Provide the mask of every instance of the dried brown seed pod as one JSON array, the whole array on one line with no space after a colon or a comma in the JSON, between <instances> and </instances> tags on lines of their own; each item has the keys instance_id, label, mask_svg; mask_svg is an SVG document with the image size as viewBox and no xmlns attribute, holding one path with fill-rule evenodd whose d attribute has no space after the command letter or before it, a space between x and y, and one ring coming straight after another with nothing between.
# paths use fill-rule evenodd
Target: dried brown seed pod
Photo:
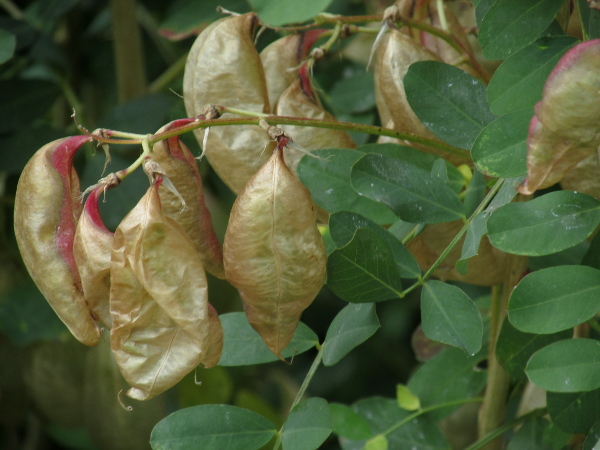
<instances>
[{"instance_id":1,"label":"dried brown seed pod","mask_svg":"<svg viewBox=\"0 0 600 450\"><path fill-rule=\"evenodd\" d=\"M184 76L184 99L187 113L191 117L202 113L207 104L218 104L263 113L269 113L270 109L265 77L260 58L253 42L253 34L258 21L254 12L223 19L206 28L198 37L191 50L187 60ZM265 130L257 126L238 126L234 127L215 127L210 130L206 143L205 154L214 169L226 184L236 193L242 190L246 182L262 165L268 159L269 151L273 147ZM198 130L195 134L201 146L203 145L204 131Z\"/></svg>"},{"instance_id":2,"label":"dried brown seed pod","mask_svg":"<svg viewBox=\"0 0 600 450\"><path fill-rule=\"evenodd\" d=\"M222 332L219 320L212 319L207 296L207 282L201 260L191 241L179 224L162 214L158 190L162 179L157 176L157 181L121 223L115 233L112 255L110 305L112 323L111 344L117 362L124 377L131 386L126 395L139 400L145 400L157 395L174 385L199 364L204 364L209 367L218 361L217 352Z\"/></svg>"},{"instance_id":3,"label":"dried brown seed pod","mask_svg":"<svg viewBox=\"0 0 600 450\"><path fill-rule=\"evenodd\" d=\"M79 219L74 239L73 252L76 264L81 277L82 288L91 311L106 327L111 328L111 322L109 306L111 253L113 242L113 233L106 228L101 218L98 203L100 195L108 188L118 184L116 177L112 177L112 183L101 184L92 191L86 201L84 209Z\"/></svg>"},{"instance_id":4,"label":"dried brown seed pod","mask_svg":"<svg viewBox=\"0 0 600 450\"><path fill-rule=\"evenodd\" d=\"M224 262L228 281L239 289L249 323L260 335L269 348L281 359L281 352L291 341L302 312L310 305L323 285L326 275L326 253L323 241L316 224L316 207L312 202L308 191L285 165L282 152L278 148L267 162L249 181L246 187L236 200L232 209L224 244Z\"/></svg>"},{"instance_id":5,"label":"dried brown seed pod","mask_svg":"<svg viewBox=\"0 0 600 450\"><path fill-rule=\"evenodd\" d=\"M275 41L266 47L260 54L261 61L264 69L271 111L275 111L277 102L282 93L296 80L299 71L300 65L307 55L311 48L325 30L323 29L316 29L301 33L285 36Z\"/></svg>"},{"instance_id":6,"label":"dried brown seed pod","mask_svg":"<svg viewBox=\"0 0 600 450\"><path fill-rule=\"evenodd\" d=\"M18 183L15 201L14 223L16 239L24 262L34 282L60 318L78 340L87 345L96 345L100 337L100 330L84 298L79 275L73 255L73 240L77 221L81 212L81 206L78 176L72 166L74 154L85 143L92 139L87 136L76 136L51 142L37 151L24 168Z\"/></svg>"},{"instance_id":7,"label":"dried brown seed pod","mask_svg":"<svg viewBox=\"0 0 600 450\"><path fill-rule=\"evenodd\" d=\"M199 253L206 270L218 278L225 278L223 263L222 248L212 225L211 215L205 203L202 182L195 159L184 143L180 141L179 136L175 136L158 142L153 146L151 158L158 163L184 201L185 207L181 202L177 195L162 185L159 190L163 214L179 223L183 228L194 244ZM182 119L170 123L161 128L158 133L166 131L193 121L189 119Z\"/></svg>"},{"instance_id":8,"label":"dried brown seed pod","mask_svg":"<svg viewBox=\"0 0 600 450\"><path fill-rule=\"evenodd\" d=\"M301 150L314 150L328 148L354 148L355 144L346 131L312 127L303 127L288 125L280 125L283 130L300 149L293 146L284 148L285 161L289 169L295 173L300 160L306 152ZM304 63L301 67L295 81L283 93L279 100L276 113L280 115L325 120L336 120L333 116L324 109L312 85L309 74L308 64Z\"/></svg>"},{"instance_id":9,"label":"dried brown seed pod","mask_svg":"<svg viewBox=\"0 0 600 450\"><path fill-rule=\"evenodd\" d=\"M491 245L487 237L482 238L478 255L470 259L468 263L468 272L464 275L456 270L455 264L460 258L464 236L434 272L433 275L443 281L450 280L460 281L481 286L492 286L502 282L504 275L504 260L508 256ZM433 224L427 226L424 231L415 238L409 241L406 246L415 258L424 272L430 268L464 225L463 221Z\"/></svg>"}]
</instances>

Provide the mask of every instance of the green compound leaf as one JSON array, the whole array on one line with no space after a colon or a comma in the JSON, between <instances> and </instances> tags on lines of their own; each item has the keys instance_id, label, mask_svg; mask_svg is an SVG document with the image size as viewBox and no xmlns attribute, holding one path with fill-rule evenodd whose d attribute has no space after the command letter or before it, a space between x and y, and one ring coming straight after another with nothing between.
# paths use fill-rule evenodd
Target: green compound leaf
<instances>
[{"instance_id":1,"label":"green compound leaf","mask_svg":"<svg viewBox=\"0 0 600 450\"><path fill-rule=\"evenodd\" d=\"M508 114L499 118L487 126L476 139L472 149L472 156L477 168L486 175L501 178L508 178L527 175L527 140L529 125L533 112L532 108Z\"/></svg>"},{"instance_id":2,"label":"green compound leaf","mask_svg":"<svg viewBox=\"0 0 600 450\"><path fill-rule=\"evenodd\" d=\"M594 317L600 309L600 270L584 266L572 265L552 267L534 272L524 277L513 291L511 295L508 307L508 316L511 323L518 329L524 332L542 334L552 333L569 329Z\"/></svg>"},{"instance_id":3,"label":"green compound leaf","mask_svg":"<svg viewBox=\"0 0 600 450\"><path fill-rule=\"evenodd\" d=\"M551 24L562 5L563 0L496 0L484 16L479 31L479 41L487 59L503 59L526 46L539 37Z\"/></svg>"},{"instance_id":4,"label":"green compound leaf","mask_svg":"<svg viewBox=\"0 0 600 450\"><path fill-rule=\"evenodd\" d=\"M572 330L566 330L558 333L546 334L539 334L525 333L517 329L511 324L509 320L504 320L498 339L496 350L496 356L500 363L511 376L518 379L526 379L525 368L532 354L544 347L554 342L572 337Z\"/></svg>"},{"instance_id":5,"label":"green compound leaf","mask_svg":"<svg viewBox=\"0 0 600 450\"><path fill-rule=\"evenodd\" d=\"M224 366L236 366L260 364L279 360L262 340L260 336L249 324L243 312L234 312L220 315L224 336L223 350L219 365ZM308 327L300 321L292 340L282 353L283 358L287 358L306 351L314 347L318 342L318 336Z\"/></svg>"},{"instance_id":6,"label":"green compound leaf","mask_svg":"<svg viewBox=\"0 0 600 450\"><path fill-rule=\"evenodd\" d=\"M4 63L12 58L14 54L16 46L16 39L15 35L5 30L0 29L0 64Z\"/></svg>"},{"instance_id":7,"label":"green compound leaf","mask_svg":"<svg viewBox=\"0 0 600 450\"><path fill-rule=\"evenodd\" d=\"M354 440L360 440L367 439L372 435L368 423L361 416L348 406L338 403L331 403L330 406L332 417L333 431L338 437Z\"/></svg>"},{"instance_id":8,"label":"green compound leaf","mask_svg":"<svg viewBox=\"0 0 600 450\"><path fill-rule=\"evenodd\" d=\"M155 426L150 437L150 443L153 450L182 450L187 449L220 450L224 449L237 450L257 450L268 443L277 431L273 423L257 413L235 406L223 405L202 405L180 410L166 417Z\"/></svg>"},{"instance_id":9,"label":"green compound leaf","mask_svg":"<svg viewBox=\"0 0 600 450\"><path fill-rule=\"evenodd\" d=\"M296 0L248 0L253 10L257 12L261 20L264 24L276 27L285 24L303 22L313 18L320 13L325 11L333 0L304 0L300 2Z\"/></svg>"},{"instance_id":10,"label":"green compound leaf","mask_svg":"<svg viewBox=\"0 0 600 450\"><path fill-rule=\"evenodd\" d=\"M594 424L600 420L600 388L592 391L571 393L564 393L548 392L546 396L549 415L552 420L557 426L566 431L573 433L586 433L591 429Z\"/></svg>"},{"instance_id":11,"label":"green compound leaf","mask_svg":"<svg viewBox=\"0 0 600 450\"><path fill-rule=\"evenodd\" d=\"M389 232L374 222L358 214L347 212L338 212L331 215L329 219L330 233L333 240L337 248L343 247L351 241L357 229L362 228L368 228L375 232L383 241L387 243L396 263L398 273L404 278L417 278L422 274L419 266L415 259L402 242Z\"/></svg>"},{"instance_id":12,"label":"green compound leaf","mask_svg":"<svg viewBox=\"0 0 600 450\"><path fill-rule=\"evenodd\" d=\"M326 366L331 366L337 363L353 349L368 339L376 332L380 325L374 304L369 303L367 304L351 304L342 309L336 316L329 327L323 346L323 364Z\"/></svg>"},{"instance_id":13,"label":"green compound leaf","mask_svg":"<svg viewBox=\"0 0 600 450\"><path fill-rule=\"evenodd\" d=\"M485 126L496 118L490 111L486 98L485 87L481 82L457 67L434 61L422 61L411 65L404 79L404 85L407 98L412 109L419 118L434 134L450 144L469 150L476 138Z\"/></svg>"},{"instance_id":14,"label":"green compound leaf","mask_svg":"<svg viewBox=\"0 0 600 450\"><path fill-rule=\"evenodd\" d=\"M441 342L461 348L469 355L474 355L482 348L483 326L480 312L476 305L460 288L438 281L429 281L423 287L421 298L421 315L423 332L430 339Z\"/></svg>"},{"instance_id":15,"label":"green compound leaf","mask_svg":"<svg viewBox=\"0 0 600 450\"><path fill-rule=\"evenodd\" d=\"M368 154L355 163L352 169L351 178L353 187L359 194L385 204L389 207L404 221L416 223L432 223L447 222L464 218L463 205L456 194L446 184L425 171L393 157L376 154Z\"/></svg>"},{"instance_id":16,"label":"green compound leaf","mask_svg":"<svg viewBox=\"0 0 600 450\"><path fill-rule=\"evenodd\" d=\"M387 243L377 235L374 231L367 228L360 228L356 232L352 241L342 248L336 250L329 256L327 266L327 284L337 296L349 302L354 303L376 302L399 297L402 290L401 275L397 272L396 263Z\"/></svg>"},{"instance_id":17,"label":"green compound leaf","mask_svg":"<svg viewBox=\"0 0 600 450\"><path fill-rule=\"evenodd\" d=\"M600 222L600 202L589 196L581 193L570 191L556 191L544 195L528 202L508 204L496 210L488 220L488 235L492 245L505 252L519 255L538 256L554 253L574 246L588 238Z\"/></svg>"},{"instance_id":18,"label":"green compound leaf","mask_svg":"<svg viewBox=\"0 0 600 450\"><path fill-rule=\"evenodd\" d=\"M319 159L306 156L302 158L297 169L299 179L309 190L313 199L317 205L331 213L338 211L348 211L360 214L379 224L387 224L394 223L397 219L396 215L385 205L362 196L353 190L350 177L352 166L365 154L361 151L349 149L329 149L311 152Z\"/></svg>"},{"instance_id":19,"label":"green compound leaf","mask_svg":"<svg viewBox=\"0 0 600 450\"><path fill-rule=\"evenodd\" d=\"M532 108L542 97L543 87L551 71L565 52L579 41L569 36L552 36L543 37L506 59L495 72L487 88L487 96L492 112L499 115L509 114L524 109Z\"/></svg>"},{"instance_id":20,"label":"green compound leaf","mask_svg":"<svg viewBox=\"0 0 600 450\"><path fill-rule=\"evenodd\" d=\"M387 441L388 449L408 449L412 448L434 450L448 449L449 445L445 437L433 421L426 416L421 416L401 425L396 426L412 413L398 407L396 400L377 397L372 397L363 399L352 405L352 409L369 425L371 434L368 439L356 440L345 439L340 442L343 450L363 450L369 441L377 449ZM386 433L389 429L394 431Z\"/></svg>"},{"instance_id":21,"label":"green compound leaf","mask_svg":"<svg viewBox=\"0 0 600 450\"><path fill-rule=\"evenodd\" d=\"M287 418L281 433L283 450L316 450L327 438L333 430L332 419L329 404L324 399L315 397L303 401L294 407Z\"/></svg>"},{"instance_id":22,"label":"green compound leaf","mask_svg":"<svg viewBox=\"0 0 600 450\"><path fill-rule=\"evenodd\" d=\"M529 449L533 450L550 449L561 449L569 442L570 435L557 428L549 421L540 417L534 417L524 423L522 427L518 429L510 441L507 450L518 450Z\"/></svg>"},{"instance_id":23,"label":"green compound leaf","mask_svg":"<svg viewBox=\"0 0 600 450\"><path fill-rule=\"evenodd\" d=\"M556 342L541 349L530 358L525 371L530 381L543 389L554 392L577 392L588 391L600 388L600 342L594 339L570 339Z\"/></svg>"}]
</instances>

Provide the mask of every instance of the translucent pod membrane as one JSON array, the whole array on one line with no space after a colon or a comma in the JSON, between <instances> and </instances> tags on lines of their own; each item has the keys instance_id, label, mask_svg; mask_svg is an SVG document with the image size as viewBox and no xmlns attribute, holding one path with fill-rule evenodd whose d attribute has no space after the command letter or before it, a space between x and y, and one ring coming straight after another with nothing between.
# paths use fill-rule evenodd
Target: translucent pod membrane
<instances>
[{"instance_id":1,"label":"translucent pod membrane","mask_svg":"<svg viewBox=\"0 0 600 450\"><path fill-rule=\"evenodd\" d=\"M268 161L249 181L245 189L238 197L232 209L224 244L224 262L228 281L239 289L249 323L260 335L270 349L281 359L281 352L290 342L300 319L301 314L312 302L325 282L327 257L324 244L316 223L316 207L312 202L308 191L285 165L282 150L277 150Z\"/></svg>"}]
</instances>

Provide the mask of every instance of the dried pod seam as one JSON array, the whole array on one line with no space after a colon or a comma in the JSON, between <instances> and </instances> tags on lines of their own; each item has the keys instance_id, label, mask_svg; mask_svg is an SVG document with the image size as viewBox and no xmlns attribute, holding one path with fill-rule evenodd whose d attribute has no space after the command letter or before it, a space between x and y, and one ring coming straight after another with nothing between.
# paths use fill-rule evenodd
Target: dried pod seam
<instances>
[{"instance_id":1,"label":"dried pod seam","mask_svg":"<svg viewBox=\"0 0 600 450\"><path fill-rule=\"evenodd\" d=\"M151 158L159 164L164 173L172 182L176 190L182 197L186 206L182 211L181 203L175 194L161 185L159 192L161 200L163 214L179 223L183 228L194 244L199 253L206 270L218 278L225 278L223 263L222 248L212 225L211 215L205 203L202 182L195 159L184 143L180 141L179 136L175 136L153 144ZM157 133L163 132L193 122L193 119L181 119L164 126Z\"/></svg>"},{"instance_id":2,"label":"dried pod seam","mask_svg":"<svg viewBox=\"0 0 600 450\"><path fill-rule=\"evenodd\" d=\"M72 164L75 153L84 143L92 139L88 136L74 136L49 143L36 152L24 169L18 183L15 201L15 216L14 223L17 242L24 262L33 280L57 314L77 339L87 345L96 345L100 337L100 330L85 300L73 254L73 242L76 224L81 212L79 181Z\"/></svg>"},{"instance_id":3,"label":"dried pod seam","mask_svg":"<svg viewBox=\"0 0 600 450\"><path fill-rule=\"evenodd\" d=\"M232 209L224 244L224 262L228 281L239 289L249 323L260 335L270 349L281 359L281 352L291 341L302 312L310 305L323 285L326 275L326 253L323 241L316 224L316 207L312 202L308 191L285 165L282 152L279 148L269 160L249 181L246 187L236 200Z\"/></svg>"}]
</instances>

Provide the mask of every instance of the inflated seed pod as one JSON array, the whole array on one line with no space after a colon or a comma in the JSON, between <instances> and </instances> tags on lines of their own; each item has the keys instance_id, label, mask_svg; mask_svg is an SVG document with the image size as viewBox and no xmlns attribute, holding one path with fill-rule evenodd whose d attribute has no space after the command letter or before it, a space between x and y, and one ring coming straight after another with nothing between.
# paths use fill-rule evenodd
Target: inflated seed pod
<instances>
[{"instance_id":1,"label":"inflated seed pod","mask_svg":"<svg viewBox=\"0 0 600 450\"><path fill-rule=\"evenodd\" d=\"M288 125L279 126L293 141L301 149L294 147L284 147L285 162L288 168L295 173L301 158L306 154L305 150L309 151L327 148L355 148L355 144L346 131L312 127L303 127ZM311 82L307 64L302 64L296 79L281 96L278 103L276 113L280 115L325 120L336 120L331 114L324 110Z\"/></svg>"},{"instance_id":2,"label":"inflated seed pod","mask_svg":"<svg viewBox=\"0 0 600 450\"><path fill-rule=\"evenodd\" d=\"M101 185L90 193L85 203L85 207L79 219L74 239L73 252L78 271L81 277L82 288L89 307L93 314L106 326L110 328L111 324L109 305L111 253L113 242L113 233L106 228L100 215L98 202L99 198L110 185ZM115 179L115 185L119 183Z\"/></svg>"},{"instance_id":3,"label":"inflated seed pod","mask_svg":"<svg viewBox=\"0 0 600 450\"><path fill-rule=\"evenodd\" d=\"M265 77L260 58L253 42L253 34L258 21L254 12L223 19L210 26L199 35L191 50L186 63L183 88L186 111L190 117L201 114L207 104L216 104L263 113L269 113L270 109ZM205 153L211 165L224 182L236 193L242 190L246 182L262 165L268 159L269 151L273 146L266 131L257 126L211 127L206 143ZM204 131L197 130L195 133L200 145L204 145Z\"/></svg>"},{"instance_id":4,"label":"inflated seed pod","mask_svg":"<svg viewBox=\"0 0 600 450\"><path fill-rule=\"evenodd\" d=\"M569 171L560 182L562 188L566 190L574 190L595 197L596 199L600 199L600 168L598 156L594 154L582 160Z\"/></svg>"},{"instance_id":5,"label":"inflated seed pod","mask_svg":"<svg viewBox=\"0 0 600 450\"><path fill-rule=\"evenodd\" d=\"M100 330L85 300L73 254L73 242L77 220L81 212L81 206L78 176L72 166L74 154L85 143L92 139L87 136L77 136L57 140L46 145L36 152L24 168L18 183L15 201L14 224L16 239L24 262L33 280L59 317L78 340L87 345L96 345L100 337Z\"/></svg>"},{"instance_id":6,"label":"inflated seed pod","mask_svg":"<svg viewBox=\"0 0 600 450\"><path fill-rule=\"evenodd\" d=\"M212 225L211 215L205 203L201 178L198 169L197 162L184 143L180 141L179 136L175 136L155 143L152 149L151 158L158 163L184 201L184 206L174 192L161 185L159 192L161 200L163 214L178 222L183 228L194 244L199 253L206 270L218 278L225 278L223 263L222 248ZM170 123L161 128L158 133L187 124L193 120L187 119L181 119Z\"/></svg>"},{"instance_id":7,"label":"inflated seed pod","mask_svg":"<svg viewBox=\"0 0 600 450\"><path fill-rule=\"evenodd\" d=\"M219 346L222 330L217 318L212 320L207 295L207 282L202 262L193 244L179 224L162 214L158 190L161 182L159 178L137 205L123 220L115 232L111 266L110 312L113 326L111 330L111 346L121 373L132 387L125 393L134 399L145 400L155 396L174 385L199 364L209 367L218 361L216 348L211 349L209 345Z\"/></svg>"},{"instance_id":8,"label":"inflated seed pod","mask_svg":"<svg viewBox=\"0 0 600 450\"><path fill-rule=\"evenodd\" d=\"M395 125L395 129L400 132L406 132L432 139L437 139L420 120L411 109L405 94L403 80L410 65L418 61L439 60L439 58L409 37L396 30L391 29L389 33L387 45L378 52L377 62L375 66L375 77L378 77L378 85L381 92L375 98L385 103L379 107L381 117L385 119L388 114Z\"/></svg>"},{"instance_id":9,"label":"inflated seed pod","mask_svg":"<svg viewBox=\"0 0 600 450\"><path fill-rule=\"evenodd\" d=\"M285 36L275 41L266 47L260 54L261 61L264 69L271 111L275 111L277 102L281 95L297 78L300 65L307 55L311 48L325 30L323 29L316 29L302 33L294 34Z\"/></svg>"},{"instance_id":10,"label":"inflated seed pod","mask_svg":"<svg viewBox=\"0 0 600 450\"><path fill-rule=\"evenodd\" d=\"M444 62L448 64L455 65L465 57L453 47L445 41L431 34L424 31L420 31L420 40L424 47L434 53ZM464 29L452 11L444 4L443 6L446 31L451 34L458 40L465 50L472 54L473 50ZM429 4L429 11L428 18L430 24L439 29L445 30L438 9L439 3L433 2ZM473 68L473 67L465 62L456 66L476 77L480 76Z\"/></svg>"},{"instance_id":11,"label":"inflated seed pod","mask_svg":"<svg viewBox=\"0 0 600 450\"><path fill-rule=\"evenodd\" d=\"M491 245L487 237L482 238L478 254L468 261L468 273L462 274L456 270L456 263L461 257L462 245L465 240L464 236L434 272L433 275L443 281L450 280L459 281L482 286L492 286L502 282L504 276L505 258L508 256ZM428 225L423 232L406 244L407 249L411 252L425 273L437 260L464 224L462 221L451 222Z\"/></svg>"},{"instance_id":12,"label":"inflated seed pod","mask_svg":"<svg viewBox=\"0 0 600 450\"><path fill-rule=\"evenodd\" d=\"M249 323L259 334L270 349L281 359L281 352L291 341L302 312L310 305L323 285L326 275L326 253L323 241L316 224L316 207L312 202L308 191L285 165L282 150L276 150L269 160L249 181L245 189L237 198L232 208L224 244L224 263L228 281L239 289Z\"/></svg>"}]
</instances>

